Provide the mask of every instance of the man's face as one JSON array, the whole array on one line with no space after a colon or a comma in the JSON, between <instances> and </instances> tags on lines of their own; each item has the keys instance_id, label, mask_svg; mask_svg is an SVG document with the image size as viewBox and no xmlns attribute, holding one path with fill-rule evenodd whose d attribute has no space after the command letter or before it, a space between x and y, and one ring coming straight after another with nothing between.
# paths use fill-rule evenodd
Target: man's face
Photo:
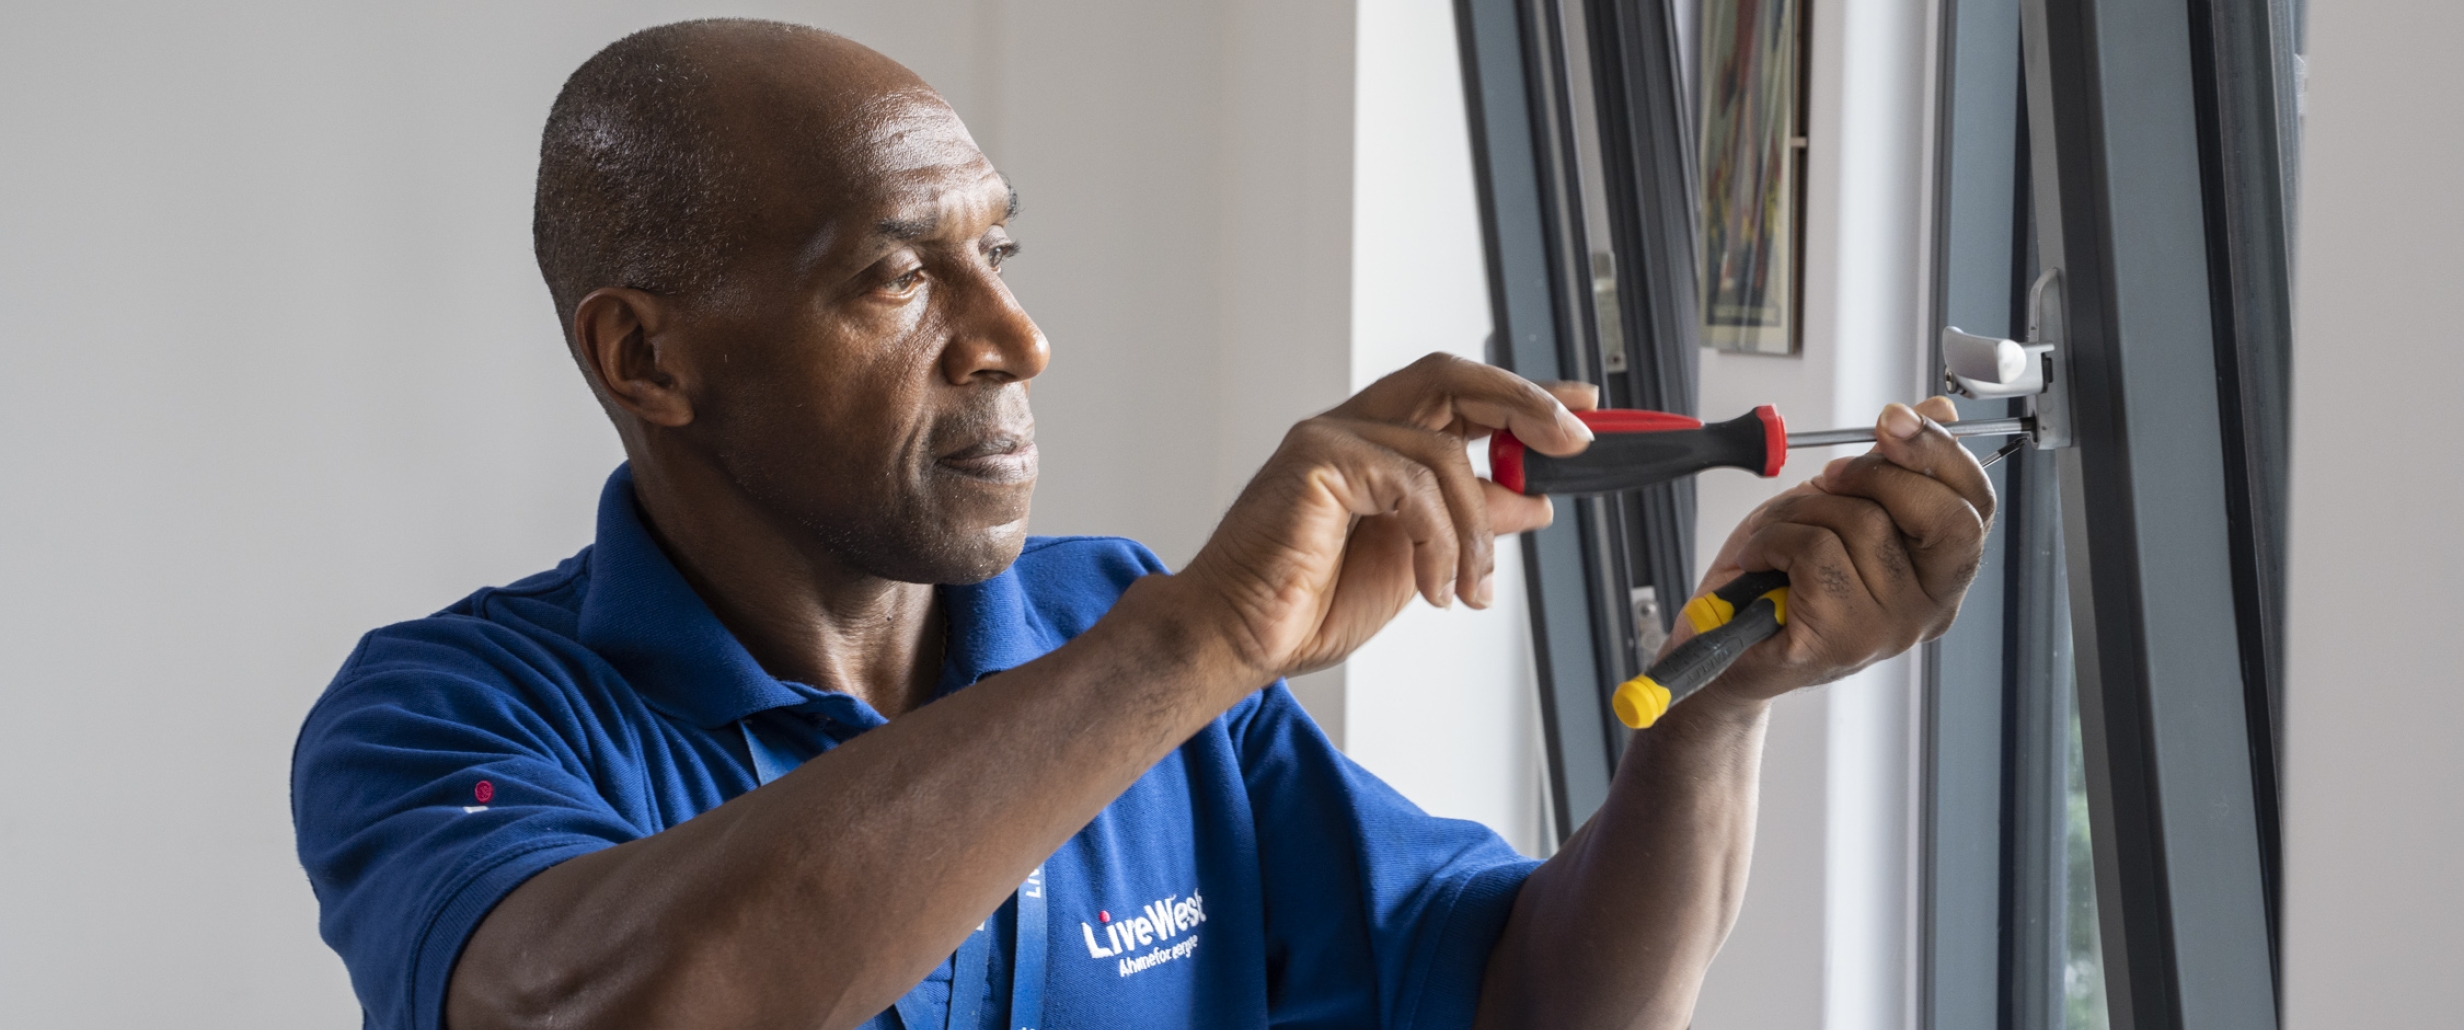
<instances>
[{"instance_id":1,"label":"man's face","mask_svg":"<svg viewBox=\"0 0 2464 1030\"><path fill-rule=\"evenodd\" d=\"M995 575L1020 553L1038 465L1026 384L1047 364L1048 344L1000 279L1000 265L1015 249L1006 228L1014 196L950 110L930 94L907 92L875 98L824 132L754 148L747 158L756 221L746 247L707 298L693 304L679 330L690 342L701 385L689 434L764 510L817 536L842 560L873 575L906 582L973 582Z\"/></svg>"}]
</instances>

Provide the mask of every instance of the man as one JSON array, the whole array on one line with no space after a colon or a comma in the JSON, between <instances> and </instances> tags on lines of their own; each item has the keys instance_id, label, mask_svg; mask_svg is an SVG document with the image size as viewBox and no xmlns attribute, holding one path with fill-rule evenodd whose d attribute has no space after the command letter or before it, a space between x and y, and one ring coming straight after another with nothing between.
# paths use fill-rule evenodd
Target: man
<instances>
[{"instance_id":1,"label":"man","mask_svg":"<svg viewBox=\"0 0 2464 1030\"><path fill-rule=\"evenodd\" d=\"M1426 816L1329 747L1278 679L1339 661L1410 601L1490 603L1493 537L1546 524L1550 507L1475 478L1465 441L1504 427L1547 454L1581 450L1586 388L1541 388L1484 365L1430 358L1295 428L1187 568L1173 575L1125 540L1024 536L1036 460L1027 396L1048 344L1000 281L1014 196L939 97L903 67L840 37L772 22L667 25L618 41L574 73L549 116L539 178L536 249L571 348L629 456L604 491L596 544L552 571L367 636L308 719L294 761L299 849L372 1027L568 1027L1681 1027L1744 886L1767 702L1898 652L1948 625L1976 563L1994 499L1978 464L1934 423L1894 405L1874 454L1833 465L1741 526L1707 579L1778 567L1797 582L1788 628L1633 742L1602 811L1546 864L1521 859L1481 827Z\"/></svg>"}]
</instances>

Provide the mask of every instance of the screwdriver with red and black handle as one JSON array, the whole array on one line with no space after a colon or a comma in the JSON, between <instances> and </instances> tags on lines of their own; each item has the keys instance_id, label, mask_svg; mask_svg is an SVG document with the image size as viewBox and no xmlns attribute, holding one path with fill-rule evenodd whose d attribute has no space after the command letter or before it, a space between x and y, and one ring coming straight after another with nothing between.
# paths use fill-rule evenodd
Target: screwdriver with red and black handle
<instances>
[{"instance_id":1,"label":"screwdriver with red and black handle","mask_svg":"<svg viewBox=\"0 0 2464 1030\"><path fill-rule=\"evenodd\" d=\"M1644 410L1604 409L1575 413L1596 435L1583 453L1557 458L1529 450L1509 432L1500 431L1490 439L1491 479L1517 493L1580 495L1616 492L1656 484L1717 467L1742 468L1770 478L1784 466L1788 449L1872 442L1872 428L1789 434L1776 410L1767 404L1735 419L1709 425L1687 416ZM1786 623L1788 578L1783 571L1750 572L1689 602L1683 613L1697 633L1645 672L1618 686L1610 701L1620 721L1637 730L1651 726L1669 707L1716 679L1746 650L1777 633ZM2022 445L2033 429L2028 418L1962 421L1944 426L1955 436L2016 435L2020 438L1985 462L1989 464Z\"/></svg>"},{"instance_id":2,"label":"screwdriver with red and black handle","mask_svg":"<svg viewBox=\"0 0 2464 1030\"><path fill-rule=\"evenodd\" d=\"M1780 473L1789 449L1872 442L1872 428L1856 428L1790 434L1775 408L1765 405L1735 419L1708 424L1684 415L1632 409L1601 409L1574 413L1596 435L1592 444L1580 454L1559 458L1530 451L1508 431L1493 434L1489 449L1492 480L1517 493L1577 496L1616 492L1657 484L1717 467L1743 468L1768 478ZM1956 437L2030 434L2033 430L2027 417L1960 421L1943 427Z\"/></svg>"}]
</instances>

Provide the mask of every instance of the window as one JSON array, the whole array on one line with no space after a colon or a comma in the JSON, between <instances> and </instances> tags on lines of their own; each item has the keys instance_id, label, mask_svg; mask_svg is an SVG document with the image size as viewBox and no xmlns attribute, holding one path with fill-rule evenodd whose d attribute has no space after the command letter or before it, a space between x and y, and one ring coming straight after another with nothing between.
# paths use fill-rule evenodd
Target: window
<instances>
[{"instance_id":1,"label":"window","mask_svg":"<svg viewBox=\"0 0 2464 1030\"><path fill-rule=\"evenodd\" d=\"M2054 344L2051 385L2043 397L1963 402L1964 417L2036 416L2041 440L1992 469L2004 510L1959 625L1924 654L1918 1021L1940 1028L2245 1028L2275 1024L2276 765L2293 152L2298 142L2298 0L2239 5L2218 0L1934 0L1932 326ZM1457 0L1502 363L1529 376L1591 379L1613 404L1693 413L1696 348L1718 340L1722 304L1768 307L1772 294L1723 287L1772 277L1713 275L1743 224L1757 247L1776 242L1769 189L1711 191L1693 127L1713 103L1690 89L1695 34L1773 42L1809 10L1794 0ZM1559 838L1596 809L1623 743L1604 693L1634 671L1691 585L1691 485L1590 500L1525 544ZM1776 270L1803 251L1802 236L1745 262ZM1770 140L1777 116L1701 136ZM1747 195L1759 211L1698 210L1697 198ZM1769 32L1741 32L1747 17L1773 19Z\"/></svg>"},{"instance_id":2,"label":"window","mask_svg":"<svg viewBox=\"0 0 2464 1030\"><path fill-rule=\"evenodd\" d=\"M1936 295L1944 323L1994 324L2056 343L2067 379L2071 445L2009 463L1990 619L1965 616L1929 660L1926 999L1933 1027L2249 1027L2275 1024L2275 759L2289 270L2292 9L2285 5L2133 4L2082 0L1959 0L1946 7L1939 100ZM1962 909L1987 893L1997 905Z\"/></svg>"},{"instance_id":3,"label":"window","mask_svg":"<svg viewBox=\"0 0 2464 1030\"><path fill-rule=\"evenodd\" d=\"M1534 379L1581 379L1601 385L1604 405L1684 412L1694 410L1696 298L1694 199L1670 9L1656 5L1554 0L1463 0L1457 8L1476 165L1479 170L1499 363ZM1556 524L1525 539L1555 831L1560 841L1600 806L1626 736L1606 704L1611 688L1634 673L1668 628L1675 606L1657 599L1686 597L1692 586L1693 485L1682 482L1568 504Z\"/></svg>"}]
</instances>

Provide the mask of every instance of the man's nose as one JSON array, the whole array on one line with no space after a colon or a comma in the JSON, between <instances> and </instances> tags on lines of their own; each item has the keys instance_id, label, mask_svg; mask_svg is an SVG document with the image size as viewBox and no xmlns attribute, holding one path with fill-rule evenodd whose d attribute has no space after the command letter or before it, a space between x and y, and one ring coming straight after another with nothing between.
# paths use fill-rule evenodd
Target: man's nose
<instances>
[{"instance_id":1,"label":"man's nose","mask_svg":"<svg viewBox=\"0 0 2464 1030\"><path fill-rule=\"evenodd\" d=\"M953 313L951 338L943 356L943 372L951 384L962 386L987 378L1002 382L1027 380L1041 373L1048 363L1050 352L1046 339L1000 278L986 270L965 288L959 311Z\"/></svg>"}]
</instances>

